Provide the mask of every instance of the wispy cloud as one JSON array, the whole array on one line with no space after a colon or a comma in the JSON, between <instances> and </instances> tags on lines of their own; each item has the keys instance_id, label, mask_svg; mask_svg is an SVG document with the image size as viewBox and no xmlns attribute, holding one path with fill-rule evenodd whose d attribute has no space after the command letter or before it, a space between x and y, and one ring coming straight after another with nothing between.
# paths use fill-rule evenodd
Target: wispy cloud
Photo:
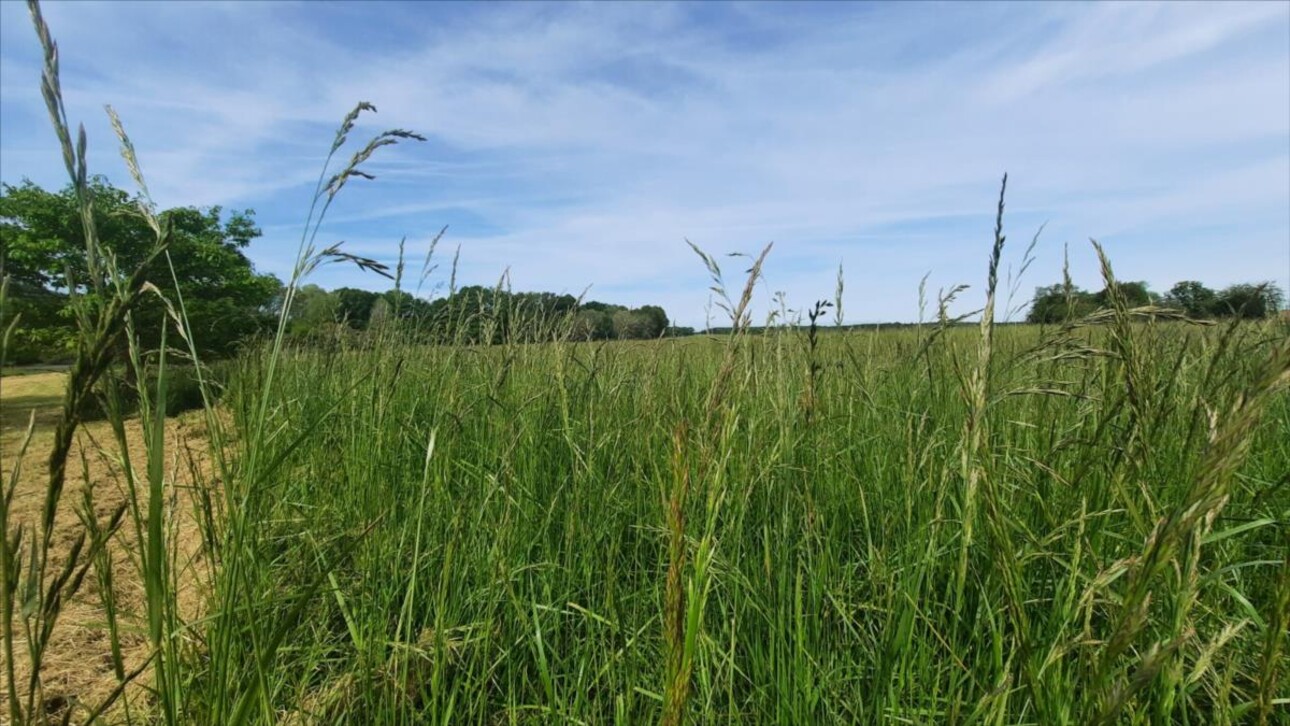
<instances>
[{"instance_id":1,"label":"wispy cloud","mask_svg":"<svg viewBox=\"0 0 1290 726\"><path fill-rule=\"evenodd\" d=\"M1009 225L1017 241L1049 222L1032 283L1044 284L1059 276L1062 243L1071 242L1077 280L1093 287L1097 275L1084 241L1093 236L1107 243L1121 275L1163 287L1185 277L1220 284L1271 277L1290 284L1290 7L1283 4L614 5L258 4L49 4L45 12L64 49L65 88L74 114L88 121L100 169L120 179L99 105L111 101L127 120L160 203L253 206L267 232L252 255L263 268L281 273L292 258L295 230L332 125L356 100L371 100L382 112L365 127L402 126L429 134L430 143L398 150L373 167L379 178L338 203L331 232L366 253L390 259L402 235L422 246L443 223L451 226L445 247L462 244L462 280L491 284L507 267L517 288L580 291L629 303L660 301L682 322L702 322L707 285L684 237L716 252L755 249L774 239L767 284L802 305L830 291L837 262L847 265L849 314L858 320L913 318L918 280L931 269L931 285L981 280L998 176L1012 173ZM1 178L59 184L58 165L36 89L37 54L21 5L0 3ZM338 268L322 273L322 284L382 284Z\"/></svg>"}]
</instances>

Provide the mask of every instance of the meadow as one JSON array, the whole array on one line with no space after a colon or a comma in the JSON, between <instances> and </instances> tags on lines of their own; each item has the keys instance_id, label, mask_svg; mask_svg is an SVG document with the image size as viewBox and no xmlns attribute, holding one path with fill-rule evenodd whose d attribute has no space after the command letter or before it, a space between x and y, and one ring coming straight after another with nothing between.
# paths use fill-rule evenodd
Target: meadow
<instances>
[{"instance_id":1,"label":"meadow","mask_svg":"<svg viewBox=\"0 0 1290 726\"><path fill-rule=\"evenodd\" d=\"M889 332L816 333L796 329L650 342L425 346L394 326L329 346L279 350L271 383L263 351L237 361L213 420L224 456L188 497L213 566L193 568L174 551L151 589L163 638L137 683L154 690L129 712L134 720L209 723L1216 723L1273 722L1286 707L1284 686L1290 455L1290 397L1273 386L1288 370L1284 327L1113 322L1108 325L998 328L937 327ZM147 497L140 491L140 541L176 548L166 521L186 516L172 500L150 535ZM200 580L204 615L185 620L175 599L183 578ZM120 613L122 631L145 615Z\"/></svg>"},{"instance_id":2,"label":"meadow","mask_svg":"<svg viewBox=\"0 0 1290 726\"><path fill-rule=\"evenodd\" d=\"M0 558L4 651L3 713L10 723L391 724L612 723L1207 724L1284 722L1287 713L1286 634L1290 610L1290 331L1284 321L1204 323L1119 298L1111 260L1101 257L1108 307L1046 327L995 324L1005 246L1003 196L993 239L982 239L983 307L967 322L944 314L951 290L931 322L898 330L827 331L828 304L811 309L812 324L750 328L757 290L775 258L764 253L735 281L700 251L731 327L725 335L594 344L572 340L573 321L547 321L542 343L503 337L498 345L426 344L426 331L395 317L369 330L296 345L283 335L294 291L320 263L373 261L313 244L334 197L377 149L416 137L398 130L377 136L345 165L322 172L276 335L213 368L196 352L180 300L174 300L159 350L142 350L129 310L149 289L141 273L115 269L86 218L87 257L97 285L78 307L81 334L58 415L6 449ZM60 691L41 677L54 633L71 625L95 634L79 657L100 662L113 684L96 700ZM57 55L36 10L46 56L45 92L73 182L85 187L84 142L73 142L57 83ZM178 361L200 394L201 441L171 434L166 415ZM100 438L74 446L89 400L108 416ZM110 478L89 486L89 445L111 459ZM97 610L89 621L59 621L66 608L89 601ZM341 124L328 161L344 147L362 104ZM143 187L131 143L117 123L126 164ZM154 219L157 260L166 254L166 225ZM23 454L42 435L47 468ZM127 406L116 381L144 381ZM497 324L498 311L479 311L478 326Z\"/></svg>"},{"instance_id":3,"label":"meadow","mask_svg":"<svg viewBox=\"0 0 1290 726\"><path fill-rule=\"evenodd\" d=\"M281 643L263 669L266 721L306 712L319 722L822 723L1236 723L1272 716L1286 624L1290 399L1268 388L1286 369L1284 331L1243 326L1219 330L1145 324L1112 329L1002 329L985 352L979 329L821 335L792 331L746 339L428 348L387 340L369 350L291 351L282 360L257 456L276 464L263 483L230 492L238 572L216 574L216 608L245 614L220 627L229 664L260 656L256 643ZM211 718L253 673L236 668L187 692ZM263 373L248 360L230 392L239 431L250 431Z\"/></svg>"}]
</instances>

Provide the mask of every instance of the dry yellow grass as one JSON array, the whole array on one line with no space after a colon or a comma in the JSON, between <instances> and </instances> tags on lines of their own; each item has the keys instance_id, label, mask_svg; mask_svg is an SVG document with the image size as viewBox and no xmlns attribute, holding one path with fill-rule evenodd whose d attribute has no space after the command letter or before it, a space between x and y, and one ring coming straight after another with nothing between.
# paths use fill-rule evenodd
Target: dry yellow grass
<instances>
[{"instance_id":1,"label":"dry yellow grass","mask_svg":"<svg viewBox=\"0 0 1290 726\"><path fill-rule=\"evenodd\" d=\"M73 708L73 724L79 715L103 701L117 685L110 653L110 641L97 581L90 576L77 597L64 605L43 665L43 680L47 699L56 709ZM38 526L48 475L48 460L66 376L61 371L0 376L0 463L6 476L14 467L31 415L35 413L36 428L26 453L14 499L14 520L26 527ZM67 492L60 502L51 562L62 563L82 527L75 511L85 486L93 487L96 513L103 520L126 498L120 467L120 455L106 420L83 423L72 453ZM187 619L197 614L200 601L201 536L185 491L192 479L190 463L196 463L199 471L208 472L204 417L199 410L168 419L168 481L172 486L180 570L180 606ZM127 672L148 658L144 589L137 565L126 553L137 552L135 531L127 524L118 532L112 552L117 605L121 618L123 655ZM144 442L138 418L125 421L126 436L134 466L144 466ZM15 643L20 692L30 672L25 643ZM0 702L8 696L0 687Z\"/></svg>"}]
</instances>

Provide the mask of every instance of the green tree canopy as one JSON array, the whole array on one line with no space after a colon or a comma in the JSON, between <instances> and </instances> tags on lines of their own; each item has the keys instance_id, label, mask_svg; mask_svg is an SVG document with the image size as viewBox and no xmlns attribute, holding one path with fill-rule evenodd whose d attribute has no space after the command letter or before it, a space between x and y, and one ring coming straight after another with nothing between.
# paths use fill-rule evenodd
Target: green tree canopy
<instances>
[{"instance_id":1,"label":"green tree canopy","mask_svg":"<svg viewBox=\"0 0 1290 726\"><path fill-rule=\"evenodd\" d=\"M289 315L289 330L292 334L305 336L318 333L337 320L337 296L315 284L306 284L296 290L293 303Z\"/></svg>"},{"instance_id":2,"label":"green tree canopy","mask_svg":"<svg viewBox=\"0 0 1290 726\"><path fill-rule=\"evenodd\" d=\"M228 213L217 206L208 208L182 207L164 211L158 216L173 231L168 258L157 259L147 270L148 279L176 306L182 301L198 351L217 354L229 353L239 341L263 328L271 305L282 284L273 276L257 274L243 249L260 234L250 211ZM0 254L5 260L5 272L13 280L19 309L38 299L60 311L55 318L68 331L72 324L66 312L70 294L87 293L90 282L85 264L84 234L73 189L50 192L27 180L18 185L0 185ZM139 199L97 177L90 181L97 229L103 245L114 256L120 269L132 269L143 261L155 236L138 211ZM134 316L145 346L158 344L165 319L165 303L153 296L145 296ZM48 317L41 317L42 328L54 324Z\"/></svg>"},{"instance_id":3,"label":"green tree canopy","mask_svg":"<svg viewBox=\"0 0 1290 726\"><path fill-rule=\"evenodd\" d=\"M1261 319L1277 314L1284 302L1284 294L1274 283L1266 282L1259 284L1243 283L1230 286L1217 294L1213 304L1213 313L1218 316L1229 316L1247 319Z\"/></svg>"},{"instance_id":4,"label":"green tree canopy","mask_svg":"<svg viewBox=\"0 0 1290 726\"><path fill-rule=\"evenodd\" d=\"M1196 319L1235 317L1247 319L1262 319L1276 314L1283 304L1284 295L1274 283L1235 284L1217 293L1200 282L1188 280L1177 283L1163 297L1152 293L1145 282L1118 282L1118 290L1130 307L1140 307L1157 303L1181 311L1189 317ZM1063 284L1037 288L1027 318L1028 322L1049 324L1082 317L1100 308L1108 307L1111 303L1109 291L1104 289L1096 293L1090 293L1075 287L1068 290Z\"/></svg>"},{"instance_id":5,"label":"green tree canopy","mask_svg":"<svg viewBox=\"0 0 1290 726\"><path fill-rule=\"evenodd\" d=\"M1152 304L1157 296L1151 292L1147 283L1142 281L1116 282L1116 288L1125 302L1130 307L1140 307ZM1096 307L1109 307L1111 303L1110 290L1105 288L1092 296Z\"/></svg>"},{"instance_id":6,"label":"green tree canopy","mask_svg":"<svg viewBox=\"0 0 1290 726\"><path fill-rule=\"evenodd\" d=\"M1027 322L1049 324L1058 323L1082 317L1096 309L1098 305L1093 295L1075 286L1068 288L1063 283L1037 288L1027 318Z\"/></svg>"},{"instance_id":7,"label":"green tree canopy","mask_svg":"<svg viewBox=\"0 0 1290 726\"><path fill-rule=\"evenodd\" d=\"M1196 319L1206 318L1215 312L1216 293L1200 282L1188 280L1176 283L1165 296L1164 304L1182 311L1189 317Z\"/></svg>"},{"instance_id":8,"label":"green tree canopy","mask_svg":"<svg viewBox=\"0 0 1290 726\"><path fill-rule=\"evenodd\" d=\"M346 322L351 328L358 329L366 328L372 316L373 308L380 297L378 293L360 289L345 287L336 289L332 293L335 297L335 315L338 320Z\"/></svg>"}]
</instances>

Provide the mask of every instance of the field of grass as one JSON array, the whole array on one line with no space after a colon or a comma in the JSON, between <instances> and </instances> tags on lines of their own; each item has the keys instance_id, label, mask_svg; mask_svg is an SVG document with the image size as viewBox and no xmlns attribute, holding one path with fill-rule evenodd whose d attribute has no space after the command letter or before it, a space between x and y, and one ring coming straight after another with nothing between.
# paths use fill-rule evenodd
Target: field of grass
<instances>
[{"instance_id":1,"label":"field of grass","mask_svg":"<svg viewBox=\"0 0 1290 726\"><path fill-rule=\"evenodd\" d=\"M1274 325L1216 328L1171 324L995 330L983 369L981 331L961 328L820 334L786 328L768 335L629 343L426 347L391 329L327 349L284 350L267 391L265 354L239 360L222 404L234 421L226 487L207 481L208 546L220 566L201 574L212 618L174 625L172 705L179 720L203 723L634 723L659 721L774 723L1239 723L1282 712L1290 505L1290 395L1269 385L1286 371L1285 329Z\"/></svg>"},{"instance_id":2,"label":"field of grass","mask_svg":"<svg viewBox=\"0 0 1290 726\"><path fill-rule=\"evenodd\" d=\"M686 718L695 723L1236 723L1286 707L1274 680L1283 663L1290 505L1290 399L1268 387L1286 372L1284 330L1250 325L1220 329L1151 324L1096 329L999 331L982 369L981 335L967 330L822 335L813 352L807 334L793 330L748 339L426 348L388 337L371 349L287 352L279 366L259 450L242 454L273 462L272 473L229 491L235 555L216 576L216 609L227 612L211 660L242 667L191 672L186 707L217 723L232 691L263 689L263 719L324 723L634 723ZM263 366L248 358L227 400L250 441Z\"/></svg>"},{"instance_id":3,"label":"field of grass","mask_svg":"<svg viewBox=\"0 0 1290 726\"><path fill-rule=\"evenodd\" d=\"M313 244L334 197L378 148L420 137L400 129L377 135L337 172L331 164L367 103L342 122L315 193L276 336L217 368L201 363L178 298L157 351L140 350L131 310L149 289L145 267L119 271L95 232L82 137L74 144L61 97L54 43L34 4L31 12L46 55L43 91L82 210L90 280L72 308L80 332L59 394L36 378L4 376L4 480L0 493L0 703L6 723L323 724L633 724L637 723L1144 724L1284 723L1290 704L1286 638L1290 599L1290 329L1284 321L1198 325L1160 308L1129 308L1102 257L1109 307L1054 327L994 326L1003 245L1003 196L992 247L982 245L986 300L978 323L832 333L783 325L750 335L748 312L766 254L754 261L741 295L728 295L715 261L700 252L732 322L727 335L641 342L573 343L571 320L494 346L426 345L427 332L394 317L370 330L294 346L283 334L296 289L317 265L336 260L384 271L378 262ZM70 660L107 675L106 687L81 692L50 670ZM166 414L200 399L200 438L176 434ZM157 235L148 260L168 255L169 231L145 203L140 211ZM145 191L133 147L113 114L127 167ZM83 645L72 657L57 645L69 628ZM479 311L479 327L495 330L498 311Z\"/></svg>"},{"instance_id":4,"label":"field of grass","mask_svg":"<svg viewBox=\"0 0 1290 726\"><path fill-rule=\"evenodd\" d=\"M957 327L813 334L799 329L645 342L425 346L407 330L384 328L327 346L251 352L227 367L228 386L209 421L223 452L216 464L163 476L165 490L185 490L186 507L169 500L162 516L202 523L158 537L171 554L151 597L164 599L167 671L148 670L146 569L116 573L118 635L74 641L107 652L114 637L130 646L142 696L118 701L109 719L209 723L1221 723L1272 722L1287 709L1284 640L1290 594L1290 403L1285 325L1130 323L981 329ZM49 374L4 378L6 405L25 402L34 384L54 403ZM141 526L105 549L129 559L150 539L143 493ZM128 420L133 454L147 458L147 433ZM208 567L193 568L198 528ZM80 723L91 708L56 710ZM82 613L78 630L106 629Z\"/></svg>"}]
</instances>

